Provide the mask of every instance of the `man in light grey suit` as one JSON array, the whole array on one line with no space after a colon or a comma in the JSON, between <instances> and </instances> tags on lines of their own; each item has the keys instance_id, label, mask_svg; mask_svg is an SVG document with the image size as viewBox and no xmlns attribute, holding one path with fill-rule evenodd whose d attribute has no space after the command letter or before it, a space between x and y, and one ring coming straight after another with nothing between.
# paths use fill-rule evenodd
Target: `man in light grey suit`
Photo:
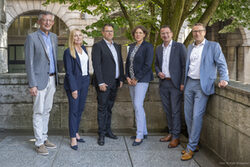
<instances>
[{"instance_id":1,"label":"man in light grey suit","mask_svg":"<svg viewBox=\"0 0 250 167\"><path fill-rule=\"evenodd\" d=\"M155 69L157 76L160 78L159 83L159 89L164 111L166 112L169 134L159 140L162 142L166 142L171 141L168 146L168 148L173 148L178 146L180 142L179 140L181 129L181 101L183 93L184 85L185 62L186 54L186 49L184 45L180 43L176 42L172 40L173 34L169 26L162 26L160 30L160 35L163 41L163 44L158 46L156 50Z\"/></svg>"},{"instance_id":2,"label":"man in light grey suit","mask_svg":"<svg viewBox=\"0 0 250 167\"><path fill-rule=\"evenodd\" d=\"M204 25L200 23L198 23L193 26L192 30L192 34L194 39L194 43L188 46L188 50L187 57L185 74L184 107L185 118L188 130L189 140L186 150L183 150L181 160L188 160L192 158L195 151L198 151L198 144L202 127L203 117L205 113L206 107L207 102L209 95L214 94L214 83L217 76L217 69L220 75L220 80L218 86L223 87L227 86L229 79L227 65L223 53L222 53L220 45L216 42L209 41L205 39L206 29Z\"/></svg>"},{"instance_id":3,"label":"man in light grey suit","mask_svg":"<svg viewBox=\"0 0 250 167\"><path fill-rule=\"evenodd\" d=\"M33 112L33 125L34 133L36 140L35 145L38 153L44 155L48 155L48 151L47 148L56 148L56 145L50 142L47 135L50 112L53 102L53 97L56 90L56 85L58 80L57 71L57 43L58 43L56 34L49 32L54 24L54 14L47 12L43 12L39 14L37 23L41 26L39 30L28 35L25 44L25 60L27 76L28 77L29 89L30 94L34 97Z\"/></svg>"}]
</instances>

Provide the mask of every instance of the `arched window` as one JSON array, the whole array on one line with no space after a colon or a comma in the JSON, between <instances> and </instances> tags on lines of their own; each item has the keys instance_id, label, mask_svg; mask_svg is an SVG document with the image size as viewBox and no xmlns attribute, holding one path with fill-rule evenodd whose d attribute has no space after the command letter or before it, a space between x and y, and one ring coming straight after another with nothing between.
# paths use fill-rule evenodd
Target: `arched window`
<instances>
[{"instance_id":1,"label":"arched window","mask_svg":"<svg viewBox=\"0 0 250 167\"><path fill-rule=\"evenodd\" d=\"M8 29L8 69L9 73L24 73L25 71L25 64L24 45L27 35L32 32L36 31L39 27L37 23L38 13L39 15L40 11L32 11L19 16L18 16ZM65 44L67 43L68 33L69 31L66 25L61 19L56 16L55 17L55 22L52 28L51 32L52 32L58 35L58 68L59 72L64 72L63 65L63 52L65 48Z\"/></svg>"}]
</instances>

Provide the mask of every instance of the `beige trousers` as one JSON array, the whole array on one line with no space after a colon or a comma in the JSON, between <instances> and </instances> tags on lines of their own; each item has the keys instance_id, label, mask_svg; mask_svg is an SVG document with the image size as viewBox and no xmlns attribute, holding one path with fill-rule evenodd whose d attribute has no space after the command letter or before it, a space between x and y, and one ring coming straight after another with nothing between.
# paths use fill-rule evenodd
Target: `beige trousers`
<instances>
[{"instance_id":1,"label":"beige trousers","mask_svg":"<svg viewBox=\"0 0 250 167\"><path fill-rule=\"evenodd\" d=\"M34 102L33 107L33 123L34 135L36 139L35 145L37 146L41 146L47 138L48 127L50 112L52 108L54 94L56 90L55 81L55 76L50 76L48 82L48 84L45 89L41 90L38 90L37 97L36 95L33 99Z\"/></svg>"}]
</instances>

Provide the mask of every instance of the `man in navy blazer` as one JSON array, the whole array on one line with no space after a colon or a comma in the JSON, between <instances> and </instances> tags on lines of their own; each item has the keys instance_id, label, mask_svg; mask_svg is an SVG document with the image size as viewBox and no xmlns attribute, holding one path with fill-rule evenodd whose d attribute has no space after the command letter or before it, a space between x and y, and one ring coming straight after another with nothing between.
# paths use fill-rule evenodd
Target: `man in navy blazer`
<instances>
[{"instance_id":1,"label":"man in navy blazer","mask_svg":"<svg viewBox=\"0 0 250 167\"><path fill-rule=\"evenodd\" d=\"M155 69L156 73L159 78L159 89L164 111L166 112L169 134L159 140L162 142L166 142L171 141L168 146L168 148L173 148L178 146L181 129L181 101L183 93L184 85L185 62L186 54L186 49L184 45L180 43L176 42L172 40L173 34L169 26L163 26L160 30L160 35L163 41L163 44L158 46L156 50Z\"/></svg>"},{"instance_id":2,"label":"man in navy blazer","mask_svg":"<svg viewBox=\"0 0 250 167\"><path fill-rule=\"evenodd\" d=\"M227 86L229 79L227 65L223 53L222 53L220 45L216 42L209 41L205 39L206 29L204 25L200 23L198 23L193 26L192 30L192 34L194 39L194 44L189 45L188 49L185 74L185 78L184 103L184 108L185 118L187 126L189 137L189 141L186 150L183 150L181 160L188 160L192 158L195 151L198 151L198 144L202 127L202 123L204 114L205 114L206 106L209 95L214 94L214 83L217 76L217 69L220 76L220 80L218 86L223 87Z\"/></svg>"},{"instance_id":3,"label":"man in navy blazer","mask_svg":"<svg viewBox=\"0 0 250 167\"><path fill-rule=\"evenodd\" d=\"M111 123L112 107L113 107L118 87L122 87L124 79L124 75L123 64L121 53L121 46L113 42L114 30L112 24L105 24L102 31L103 39L93 45L92 52L92 59L94 71L93 80L93 84L96 86L98 105L98 135L99 133L98 144L101 146L103 146L105 142L104 140L105 136L113 139L117 139L117 136L114 135L111 130Z\"/></svg>"}]
</instances>

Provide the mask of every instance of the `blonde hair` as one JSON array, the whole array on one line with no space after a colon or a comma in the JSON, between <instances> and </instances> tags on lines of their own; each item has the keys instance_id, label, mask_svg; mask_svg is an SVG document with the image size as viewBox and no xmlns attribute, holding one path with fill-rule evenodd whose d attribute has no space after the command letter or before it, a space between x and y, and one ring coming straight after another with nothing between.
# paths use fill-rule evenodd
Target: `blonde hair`
<instances>
[{"instance_id":1,"label":"blonde hair","mask_svg":"<svg viewBox=\"0 0 250 167\"><path fill-rule=\"evenodd\" d=\"M76 59L76 56L74 42L74 36L75 32L79 31L80 32L82 33L80 29L76 28L70 31L70 32L68 44L69 46L71 56L75 59Z\"/></svg>"}]
</instances>

